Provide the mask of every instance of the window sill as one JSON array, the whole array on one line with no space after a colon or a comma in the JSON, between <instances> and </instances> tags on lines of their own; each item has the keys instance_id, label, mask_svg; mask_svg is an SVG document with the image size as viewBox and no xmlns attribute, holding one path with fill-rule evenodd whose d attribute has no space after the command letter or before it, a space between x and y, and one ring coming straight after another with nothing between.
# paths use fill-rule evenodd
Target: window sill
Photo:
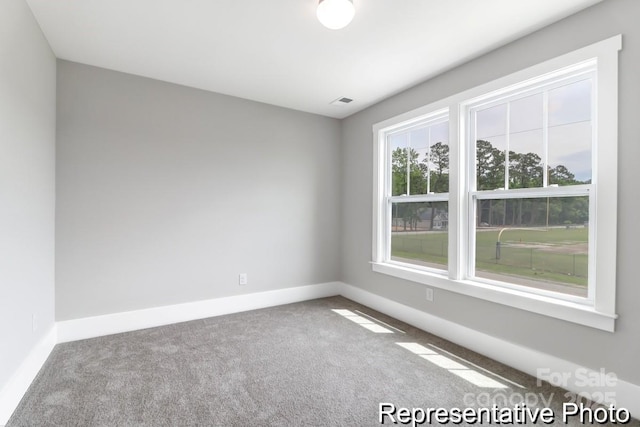
<instances>
[{"instance_id":1,"label":"window sill","mask_svg":"<svg viewBox=\"0 0 640 427\"><path fill-rule=\"evenodd\" d=\"M610 332L614 332L616 315L596 311L594 307L511 289L499 287L488 284L466 280L453 280L443 275L409 267L387 263L380 263L372 262L373 271L437 288L481 299L535 313L575 323Z\"/></svg>"}]
</instances>

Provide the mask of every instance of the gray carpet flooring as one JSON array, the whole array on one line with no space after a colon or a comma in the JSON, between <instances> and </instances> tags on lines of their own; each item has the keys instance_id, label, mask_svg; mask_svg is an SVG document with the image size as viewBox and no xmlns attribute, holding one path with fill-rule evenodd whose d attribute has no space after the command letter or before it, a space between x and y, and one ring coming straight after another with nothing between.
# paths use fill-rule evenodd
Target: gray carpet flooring
<instances>
[{"instance_id":1,"label":"gray carpet flooring","mask_svg":"<svg viewBox=\"0 0 640 427\"><path fill-rule=\"evenodd\" d=\"M556 415L555 425L564 425L559 416L566 392L545 384L537 385L534 378L343 298L333 297L57 345L9 421L8 426L379 426L379 404L384 401L406 408L462 408L492 405L511 407L525 399L532 406L544 407L549 402ZM463 377L468 376L501 383L499 388L478 386ZM333 309L370 314L388 325L372 321L366 316L355 317ZM377 333L371 329L382 328L394 333ZM397 343L412 343L403 347Z\"/></svg>"}]
</instances>

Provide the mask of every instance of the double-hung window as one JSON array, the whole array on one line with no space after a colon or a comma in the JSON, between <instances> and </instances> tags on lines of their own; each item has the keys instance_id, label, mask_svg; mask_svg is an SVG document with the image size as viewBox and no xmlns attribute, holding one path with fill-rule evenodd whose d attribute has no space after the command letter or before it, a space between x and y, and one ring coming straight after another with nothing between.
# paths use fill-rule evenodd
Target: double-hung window
<instances>
[{"instance_id":1,"label":"double-hung window","mask_svg":"<svg viewBox=\"0 0 640 427\"><path fill-rule=\"evenodd\" d=\"M384 148L385 168L384 173L386 221L384 238L387 242L385 258L391 262L420 266L435 272L447 269L448 249L448 236L449 132L448 111L443 110L431 113L402 126L397 127L385 134Z\"/></svg>"},{"instance_id":2,"label":"double-hung window","mask_svg":"<svg viewBox=\"0 0 640 427\"><path fill-rule=\"evenodd\" d=\"M617 52L622 48L620 35L374 125L374 195L373 270L397 277L606 330L614 330L615 296L617 173Z\"/></svg>"}]
</instances>

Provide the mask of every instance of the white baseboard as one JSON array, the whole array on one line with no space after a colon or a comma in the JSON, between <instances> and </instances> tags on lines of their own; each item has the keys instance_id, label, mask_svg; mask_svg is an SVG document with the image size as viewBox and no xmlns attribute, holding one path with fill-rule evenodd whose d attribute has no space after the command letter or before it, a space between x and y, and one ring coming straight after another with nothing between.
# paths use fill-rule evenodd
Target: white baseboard
<instances>
[{"instance_id":1,"label":"white baseboard","mask_svg":"<svg viewBox=\"0 0 640 427\"><path fill-rule=\"evenodd\" d=\"M0 391L0 427L6 424L34 379L52 351L57 342L56 327L54 324L49 332L34 347L15 373Z\"/></svg>"},{"instance_id":2,"label":"white baseboard","mask_svg":"<svg viewBox=\"0 0 640 427\"><path fill-rule=\"evenodd\" d=\"M347 284L342 284L341 296L352 300L418 328L443 338L540 379L551 382L573 393L597 397L602 396L615 402L616 406L628 409L634 418L640 417L640 386L619 379L615 379L615 385L607 386L600 373L554 356L502 340L416 309ZM549 381L552 373L564 374L568 377L561 383ZM594 379L600 378L598 385L584 386L585 378Z\"/></svg>"},{"instance_id":3,"label":"white baseboard","mask_svg":"<svg viewBox=\"0 0 640 427\"><path fill-rule=\"evenodd\" d=\"M132 311L57 322L58 334L58 343L66 342L125 332L176 323L280 305L331 296L339 295L342 285L339 281L319 284L296 287L220 298Z\"/></svg>"}]
</instances>

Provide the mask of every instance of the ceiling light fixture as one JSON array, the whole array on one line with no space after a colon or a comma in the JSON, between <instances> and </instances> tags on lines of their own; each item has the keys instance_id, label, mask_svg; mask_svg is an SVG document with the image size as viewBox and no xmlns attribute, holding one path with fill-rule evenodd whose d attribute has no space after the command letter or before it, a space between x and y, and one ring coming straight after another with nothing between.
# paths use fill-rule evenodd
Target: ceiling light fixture
<instances>
[{"instance_id":1,"label":"ceiling light fixture","mask_svg":"<svg viewBox=\"0 0 640 427\"><path fill-rule=\"evenodd\" d=\"M330 29L340 29L346 27L352 20L355 13L355 9L352 0L320 0L317 9L317 16L320 22L326 27Z\"/></svg>"}]
</instances>

